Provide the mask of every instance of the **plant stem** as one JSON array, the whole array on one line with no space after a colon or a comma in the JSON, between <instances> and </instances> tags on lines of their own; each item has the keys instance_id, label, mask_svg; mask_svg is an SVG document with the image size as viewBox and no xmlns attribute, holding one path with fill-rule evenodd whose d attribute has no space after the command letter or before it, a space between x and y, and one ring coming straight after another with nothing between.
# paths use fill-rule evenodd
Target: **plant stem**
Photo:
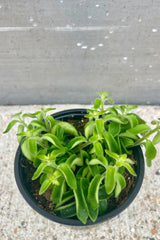
<instances>
[{"instance_id":1,"label":"plant stem","mask_svg":"<svg viewBox=\"0 0 160 240\"><path fill-rule=\"evenodd\" d=\"M157 131L160 127L159 126L157 127L149 132L150 133L146 133L142 138L137 140L132 146L136 146L139 145L152 134Z\"/></svg>"}]
</instances>

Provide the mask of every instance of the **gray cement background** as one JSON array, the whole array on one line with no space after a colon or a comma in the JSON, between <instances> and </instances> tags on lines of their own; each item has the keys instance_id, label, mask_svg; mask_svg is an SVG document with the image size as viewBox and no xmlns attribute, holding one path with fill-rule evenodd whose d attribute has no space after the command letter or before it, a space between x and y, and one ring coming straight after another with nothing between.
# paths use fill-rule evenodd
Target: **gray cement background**
<instances>
[{"instance_id":1,"label":"gray cement background","mask_svg":"<svg viewBox=\"0 0 160 240\"><path fill-rule=\"evenodd\" d=\"M0 0L0 105L27 104L46 104L69 103L89 104L93 101L94 95L94 91L101 90L109 90L115 97L115 102L124 103L149 104L160 104L159 92L160 88L160 13L160 0L122 0L124 1L114 0L106 1L100 0Z\"/></svg>"},{"instance_id":2,"label":"gray cement background","mask_svg":"<svg viewBox=\"0 0 160 240\"><path fill-rule=\"evenodd\" d=\"M160 149L157 145L157 157L153 160L151 169L146 167L145 172L145 177L140 191L135 199L127 209L118 216L101 224L89 227L70 227L49 221L34 211L25 201L18 190L14 178L13 168L15 155L18 144L16 140L16 128L14 128L6 135L2 135L2 131L4 130L11 119L10 115L22 110L24 112L33 112L39 110L41 106L33 105L35 106L16 106L0 107L0 240L103 240L160 240L160 157ZM134 111L145 119L149 125L151 120L156 119L160 116L160 106L141 106ZM89 106L81 105L54 105L51 107L56 107L57 111L73 108L86 108Z\"/></svg>"}]
</instances>

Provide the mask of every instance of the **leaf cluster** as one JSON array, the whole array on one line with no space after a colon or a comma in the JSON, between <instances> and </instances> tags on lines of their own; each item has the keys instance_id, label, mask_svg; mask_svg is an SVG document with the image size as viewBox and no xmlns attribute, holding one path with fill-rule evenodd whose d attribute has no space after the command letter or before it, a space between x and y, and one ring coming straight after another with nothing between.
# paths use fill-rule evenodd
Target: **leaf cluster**
<instances>
[{"instance_id":1,"label":"leaf cluster","mask_svg":"<svg viewBox=\"0 0 160 240\"><path fill-rule=\"evenodd\" d=\"M87 110L88 114L84 117L89 119L84 128L84 135L70 123L54 119L52 115L46 115L50 111L55 109L51 108L43 109L34 113L22 114L22 112L13 115L14 120L9 123L4 133L7 133L14 125L18 123L17 137L18 141L21 145L21 149L25 157L34 163L35 171L32 180L39 178L41 186L39 190L40 195L49 189L52 191L51 198L55 206L54 212L61 217L68 218L75 216L85 225L89 217L94 223L98 216L106 213L108 205L107 200L113 196L117 198L121 192L126 186L126 181L123 172L128 171L131 175L136 176L136 173L133 167L134 161L129 158L132 153L132 147L142 144L145 148L145 153L147 165L151 167L151 161L156 157L156 150L155 145L160 142L160 119L151 122L154 127L152 130L137 114L130 112L138 106L124 105L114 105L105 109L103 108L106 101L113 103L111 96L108 92L98 92L100 98L96 99L92 108ZM26 122L26 118L33 118L28 125ZM153 134L155 134L152 140L148 138Z\"/></svg>"}]
</instances>

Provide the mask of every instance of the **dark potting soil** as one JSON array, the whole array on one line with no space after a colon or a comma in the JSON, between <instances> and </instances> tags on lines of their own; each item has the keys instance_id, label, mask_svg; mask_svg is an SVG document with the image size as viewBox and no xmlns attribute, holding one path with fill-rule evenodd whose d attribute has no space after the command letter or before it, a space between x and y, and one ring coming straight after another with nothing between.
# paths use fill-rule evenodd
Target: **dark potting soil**
<instances>
[{"instance_id":1,"label":"dark potting soil","mask_svg":"<svg viewBox=\"0 0 160 240\"><path fill-rule=\"evenodd\" d=\"M23 169L23 175L24 181L29 192L33 193L33 197L38 204L39 206L48 212L54 214L54 204L51 199L51 196L52 190L47 190L43 195L39 195L40 183L40 178L36 179L33 182L32 177L36 169L33 165L32 162L27 159L23 156L20 161L21 166ZM114 209L118 207L124 202L125 202L130 194L135 183L136 177L132 176L128 171L125 171L123 175L124 175L126 182L126 188L122 190L122 191L117 199L113 195L112 197L108 199L108 208L107 212L111 212ZM71 120L67 121L69 122L75 126L83 134L84 125L87 123L88 119L83 119L80 121L75 120ZM136 171L137 161L135 160L133 155L129 156L132 160L133 160L135 164L133 165L132 166L136 173Z\"/></svg>"}]
</instances>

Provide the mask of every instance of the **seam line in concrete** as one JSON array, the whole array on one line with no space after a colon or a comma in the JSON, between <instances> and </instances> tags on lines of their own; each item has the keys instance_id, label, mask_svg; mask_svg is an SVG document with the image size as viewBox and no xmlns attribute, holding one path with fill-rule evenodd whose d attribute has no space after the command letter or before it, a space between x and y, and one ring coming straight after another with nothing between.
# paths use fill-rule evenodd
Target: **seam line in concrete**
<instances>
[{"instance_id":1,"label":"seam line in concrete","mask_svg":"<svg viewBox=\"0 0 160 240\"><path fill-rule=\"evenodd\" d=\"M115 30L123 28L129 28L129 26L92 26L86 27L88 26L77 27L68 26L64 27L33 27L0 27L0 32L4 32L17 31L22 31L39 30L51 31L60 32L64 32L69 31L67 32L82 31L93 31L110 30Z\"/></svg>"}]
</instances>

